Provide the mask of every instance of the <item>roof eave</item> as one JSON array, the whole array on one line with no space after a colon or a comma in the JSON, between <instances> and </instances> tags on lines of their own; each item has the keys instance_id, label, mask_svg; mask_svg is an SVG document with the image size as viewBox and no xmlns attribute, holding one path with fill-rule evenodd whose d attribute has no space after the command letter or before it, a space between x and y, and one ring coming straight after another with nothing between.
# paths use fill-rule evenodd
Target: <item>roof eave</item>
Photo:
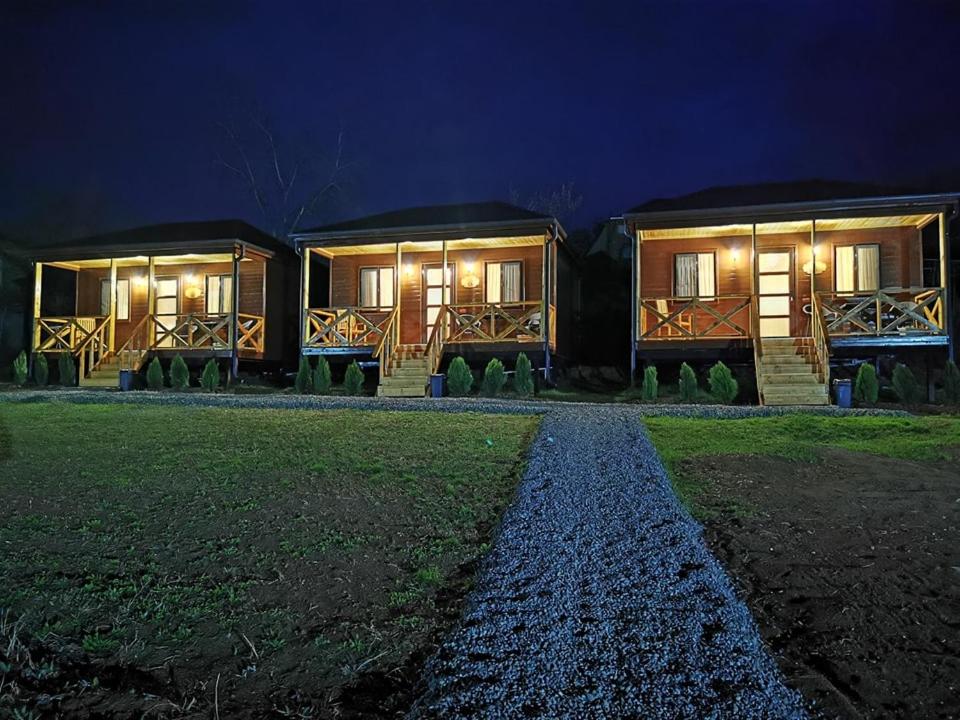
<instances>
[{"instance_id":1,"label":"roof eave","mask_svg":"<svg viewBox=\"0 0 960 720\"><path fill-rule=\"evenodd\" d=\"M24 251L24 255L36 261L59 261L105 259L143 255L150 256L159 256L194 252L198 250L230 252L237 245L248 247L269 259L275 256L275 251L254 243L237 238L224 238L220 239L194 240L187 243L144 243L134 244L126 243L120 244L61 246Z\"/></svg>"},{"instance_id":2,"label":"roof eave","mask_svg":"<svg viewBox=\"0 0 960 720\"><path fill-rule=\"evenodd\" d=\"M288 237L297 244L308 244L313 242L363 240L404 236L416 236L439 235L474 231L487 232L498 230L514 230L532 228L548 230L556 226L561 239L566 240L566 233L558 221L547 218L532 218L510 221L498 221L436 225L403 226L386 228L376 228L357 230L314 232L307 231L291 233Z\"/></svg>"}]
</instances>

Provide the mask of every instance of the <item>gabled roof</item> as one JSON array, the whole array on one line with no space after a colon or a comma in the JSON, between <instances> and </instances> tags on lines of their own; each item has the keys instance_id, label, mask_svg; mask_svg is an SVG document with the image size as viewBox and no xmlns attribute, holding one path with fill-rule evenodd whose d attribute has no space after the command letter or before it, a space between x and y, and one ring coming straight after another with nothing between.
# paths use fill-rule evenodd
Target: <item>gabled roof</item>
<instances>
[{"instance_id":1,"label":"gabled roof","mask_svg":"<svg viewBox=\"0 0 960 720\"><path fill-rule=\"evenodd\" d=\"M554 217L498 201L413 207L368 216L291 233L291 239L322 245L347 240L354 244L376 243L388 236L404 235L412 237L448 234L452 236L467 234L479 237L495 235L498 230L519 229L533 229L544 231L557 223Z\"/></svg>"},{"instance_id":2,"label":"gabled roof","mask_svg":"<svg viewBox=\"0 0 960 720\"><path fill-rule=\"evenodd\" d=\"M175 253L230 245L239 242L272 254L281 253L291 253L291 247L243 220L230 219L224 220L169 223L139 227L59 242L27 249L25 254L39 258L78 259L142 254Z\"/></svg>"}]
</instances>

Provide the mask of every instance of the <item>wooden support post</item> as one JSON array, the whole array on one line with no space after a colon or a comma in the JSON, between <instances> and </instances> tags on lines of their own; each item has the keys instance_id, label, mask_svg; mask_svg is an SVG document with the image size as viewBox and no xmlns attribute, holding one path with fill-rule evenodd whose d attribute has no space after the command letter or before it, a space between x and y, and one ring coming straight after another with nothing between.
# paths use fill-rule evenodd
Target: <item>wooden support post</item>
<instances>
[{"instance_id":1,"label":"wooden support post","mask_svg":"<svg viewBox=\"0 0 960 720\"><path fill-rule=\"evenodd\" d=\"M232 287L231 310L229 321L230 325L231 351L230 380L236 381L238 374L238 312L239 290L239 263L244 254L244 250L242 246L235 246L233 254L232 267Z\"/></svg>"},{"instance_id":2,"label":"wooden support post","mask_svg":"<svg viewBox=\"0 0 960 720\"><path fill-rule=\"evenodd\" d=\"M311 250L308 246L303 246L301 260L301 301L300 342L301 350L305 346L309 336L309 325L308 316L310 297L310 274ZM332 262L331 265L331 281L330 285L332 286Z\"/></svg>"},{"instance_id":3,"label":"wooden support post","mask_svg":"<svg viewBox=\"0 0 960 720\"><path fill-rule=\"evenodd\" d=\"M548 297L547 293L549 264L548 251L550 238L550 234L545 234L542 250L542 268L541 291L541 334L543 335L544 349L544 379L549 381L549 344L547 323L548 307Z\"/></svg>"},{"instance_id":4,"label":"wooden support post","mask_svg":"<svg viewBox=\"0 0 960 720\"><path fill-rule=\"evenodd\" d=\"M397 311L395 321L398 337L401 326L401 298L402 284L401 280L402 266L402 255L400 242L398 241L395 247L395 261L394 284L394 305ZM331 286L332 284L332 276L331 278Z\"/></svg>"},{"instance_id":5,"label":"wooden support post","mask_svg":"<svg viewBox=\"0 0 960 720\"><path fill-rule=\"evenodd\" d=\"M450 288L448 287L450 278L448 268L448 250L447 241L445 238L442 242L442 305L446 305L449 301Z\"/></svg>"},{"instance_id":6,"label":"wooden support post","mask_svg":"<svg viewBox=\"0 0 960 720\"><path fill-rule=\"evenodd\" d=\"M950 249L947 234L946 214L940 211L939 219L940 279L943 327L948 339L948 359L955 360L956 341L952 319L953 310L950 295Z\"/></svg>"},{"instance_id":7,"label":"wooden support post","mask_svg":"<svg viewBox=\"0 0 960 720\"><path fill-rule=\"evenodd\" d=\"M116 323L117 285L117 267L116 258L110 259L110 288L109 311L109 349L111 353L115 351L115 337L116 333L115 328Z\"/></svg>"},{"instance_id":8,"label":"wooden support post","mask_svg":"<svg viewBox=\"0 0 960 720\"><path fill-rule=\"evenodd\" d=\"M152 256L148 258L148 266L147 289L148 294L147 303L147 349L152 349L156 341L156 321L155 317L156 309L156 287L155 258Z\"/></svg>"},{"instance_id":9,"label":"wooden support post","mask_svg":"<svg viewBox=\"0 0 960 720\"><path fill-rule=\"evenodd\" d=\"M37 261L34 265L34 292L32 314L32 347L34 351L38 351L40 347L40 336L41 334L39 321L41 316L42 280L42 263Z\"/></svg>"}]
</instances>

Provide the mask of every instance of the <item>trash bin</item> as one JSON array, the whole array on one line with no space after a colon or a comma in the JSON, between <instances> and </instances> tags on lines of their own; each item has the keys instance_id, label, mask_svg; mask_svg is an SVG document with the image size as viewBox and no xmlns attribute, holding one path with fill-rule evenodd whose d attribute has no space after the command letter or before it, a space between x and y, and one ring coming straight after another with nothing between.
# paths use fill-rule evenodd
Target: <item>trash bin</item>
<instances>
[{"instance_id":1,"label":"trash bin","mask_svg":"<svg viewBox=\"0 0 960 720\"><path fill-rule=\"evenodd\" d=\"M445 374L432 374L430 377L430 391L431 397L442 397L443 394Z\"/></svg>"},{"instance_id":2,"label":"trash bin","mask_svg":"<svg viewBox=\"0 0 960 720\"><path fill-rule=\"evenodd\" d=\"M850 408L852 404L852 381L848 379L838 379L833 381L835 400L838 407L845 408Z\"/></svg>"},{"instance_id":3,"label":"trash bin","mask_svg":"<svg viewBox=\"0 0 960 720\"><path fill-rule=\"evenodd\" d=\"M119 370L119 389L122 391L129 391L133 390L134 374L132 370L129 369Z\"/></svg>"}]
</instances>

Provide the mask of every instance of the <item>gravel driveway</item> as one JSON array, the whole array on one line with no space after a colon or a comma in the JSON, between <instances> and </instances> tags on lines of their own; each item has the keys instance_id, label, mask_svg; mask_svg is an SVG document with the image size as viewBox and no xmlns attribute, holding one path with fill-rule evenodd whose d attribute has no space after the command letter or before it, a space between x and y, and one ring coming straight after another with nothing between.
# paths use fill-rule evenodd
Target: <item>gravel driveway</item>
<instances>
[{"instance_id":1,"label":"gravel driveway","mask_svg":"<svg viewBox=\"0 0 960 720\"><path fill-rule=\"evenodd\" d=\"M730 581L704 545L699 525L681 508L640 420L644 414L703 415L730 417L783 414L782 408L655 407L475 400L386 400L382 399L51 391L1 394L0 401L134 402L242 407L341 408L544 413L544 418L515 502L505 514L499 534L478 575L461 622L429 662L411 718L806 718L800 696L785 687L776 665L763 646L749 611L735 596ZM835 408L818 408L816 412L838 413Z\"/></svg>"}]
</instances>

